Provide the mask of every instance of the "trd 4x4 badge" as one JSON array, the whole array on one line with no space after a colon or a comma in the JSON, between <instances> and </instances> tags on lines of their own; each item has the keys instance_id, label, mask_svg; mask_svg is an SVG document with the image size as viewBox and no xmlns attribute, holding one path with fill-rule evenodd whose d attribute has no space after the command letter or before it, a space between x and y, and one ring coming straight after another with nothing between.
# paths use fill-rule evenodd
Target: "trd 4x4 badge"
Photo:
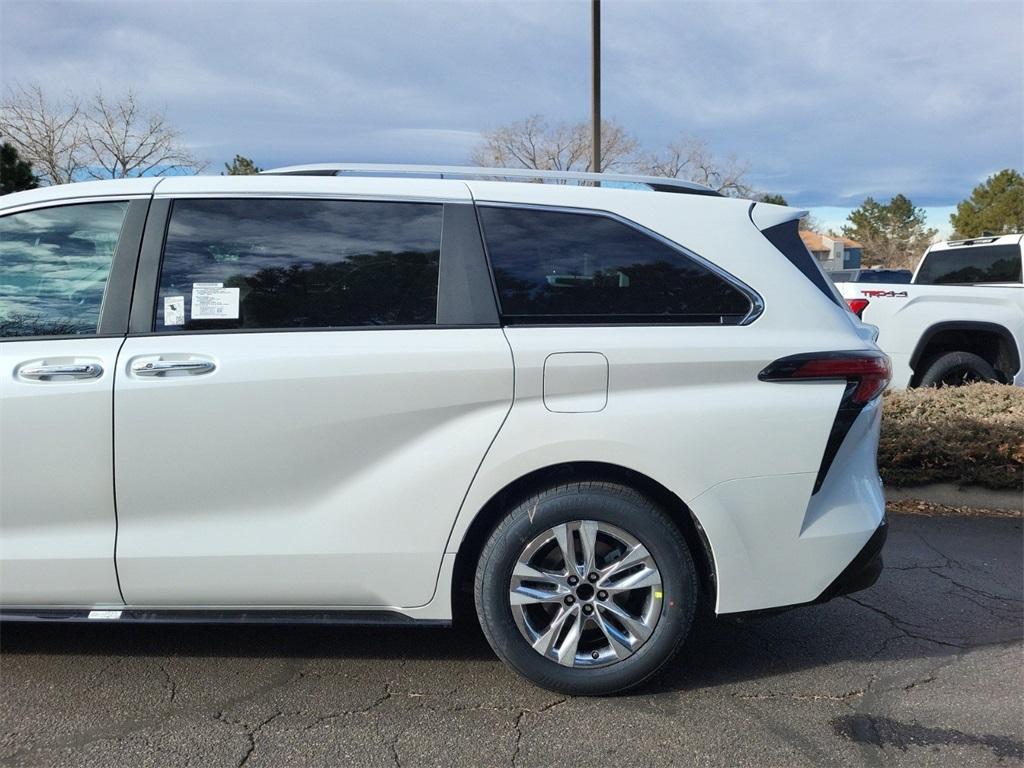
<instances>
[{"instance_id":1,"label":"trd 4x4 badge","mask_svg":"<svg viewBox=\"0 0 1024 768\"><path fill-rule=\"evenodd\" d=\"M904 298L908 297L907 291L879 290L862 290L861 294L866 297L874 298L887 297Z\"/></svg>"}]
</instances>

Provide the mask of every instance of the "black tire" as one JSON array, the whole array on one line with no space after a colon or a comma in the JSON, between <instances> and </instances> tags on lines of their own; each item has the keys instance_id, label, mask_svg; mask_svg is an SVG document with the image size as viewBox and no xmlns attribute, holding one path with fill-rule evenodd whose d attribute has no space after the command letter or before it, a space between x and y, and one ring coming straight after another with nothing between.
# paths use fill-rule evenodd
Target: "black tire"
<instances>
[{"instance_id":1,"label":"black tire","mask_svg":"<svg viewBox=\"0 0 1024 768\"><path fill-rule=\"evenodd\" d=\"M993 367L981 357L972 353L959 351L946 353L941 355L930 362L921 378L920 386L927 387L957 386L977 382L998 382L999 378Z\"/></svg>"},{"instance_id":2,"label":"black tire","mask_svg":"<svg viewBox=\"0 0 1024 768\"><path fill-rule=\"evenodd\" d=\"M661 509L633 489L607 482L579 482L548 488L511 508L487 540L478 563L475 582L475 600L478 617L485 636L496 654L524 677L542 688L573 695L605 695L621 692L642 683L662 669L678 652L693 624L699 591L693 558L679 529ZM660 611L650 609L658 617L650 636L628 657L600 667L563 666L535 650L520 631L513 616L509 594L513 570L520 555L536 537L563 523L584 520L608 524L632 536L646 547L661 574Z\"/></svg>"}]
</instances>

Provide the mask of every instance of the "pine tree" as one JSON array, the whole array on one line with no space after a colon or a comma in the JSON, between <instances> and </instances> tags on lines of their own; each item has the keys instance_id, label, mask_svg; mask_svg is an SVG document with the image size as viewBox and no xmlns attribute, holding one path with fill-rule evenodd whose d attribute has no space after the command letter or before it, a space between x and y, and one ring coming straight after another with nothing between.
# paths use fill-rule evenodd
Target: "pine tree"
<instances>
[{"instance_id":1,"label":"pine tree","mask_svg":"<svg viewBox=\"0 0 1024 768\"><path fill-rule=\"evenodd\" d=\"M842 234L861 243L866 261L890 268L910 268L915 264L936 235L938 230L927 228L924 209L914 206L910 199L899 193L886 204L882 204L869 197L848 216L849 225L843 227Z\"/></svg>"},{"instance_id":2,"label":"pine tree","mask_svg":"<svg viewBox=\"0 0 1024 768\"><path fill-rule=\"evenodd\" d=\"M981 236L986 233L997 234L1024 233L1024 177L1015 169L1003 169L972 190L971 197L958 204L956 212L951 215L950 220L957 237L962 238Z\"/></svg>"},{"instance_id":3,"label":"pine tree","mask_svg":"<svg viewBox=\"0 0 1024 768\"><path fill-rule=\"evenodd\" d=\"M36 188L39 180L33 172L30 163L20 158L19 154L15 146L8 142L4 142L0 147L0 194L4 194Z\"/></svg>"},{"instance_id":4,"label":"pine tree","mask_svg":"<svg viewBox=\"0 0 1024 768\"><path fill-rule=\"evenodd\" d=\"M225 163L226 172L221 175L253 175L262 172L263 168L256 166L252 159L236 154L231 164Z\"/></svg>"}]
</instances>

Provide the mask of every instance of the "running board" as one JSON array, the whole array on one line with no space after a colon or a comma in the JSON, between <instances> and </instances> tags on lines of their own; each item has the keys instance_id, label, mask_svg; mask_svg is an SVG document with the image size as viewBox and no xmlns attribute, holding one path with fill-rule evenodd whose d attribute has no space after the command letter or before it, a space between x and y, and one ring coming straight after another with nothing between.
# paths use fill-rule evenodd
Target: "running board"
<instances>
[{"instance_id":1,"label":"running board","mask_svg":"<svg viewBox=\"0 0 1024 768\"><path fill-rule=\"evenodd\" d=\"M432 627L449 627L451 620L415 619L393 611L325 610L188 610L114 609L0 609L0 622L50 622L119 624L235 624L386 626Z\"/></svg>"}]
</instances>

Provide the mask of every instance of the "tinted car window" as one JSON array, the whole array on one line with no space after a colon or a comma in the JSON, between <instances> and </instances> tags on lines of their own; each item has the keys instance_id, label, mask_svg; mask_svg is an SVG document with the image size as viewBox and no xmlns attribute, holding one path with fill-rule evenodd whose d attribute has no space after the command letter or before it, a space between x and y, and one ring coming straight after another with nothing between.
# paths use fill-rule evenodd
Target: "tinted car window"
<instances>
[{"instance_id":1,"label":"tinted car window","mask_svg":"<svg viewBox=\"0 0 1024 768\"><path fill-rule=\"evenodd\" d=\"M98 328L104 292L128 203L123 201L60 206L17 213L0 218L0 337L30 337L96 334Z\"/></svg>"},{"instance_id":2,"label":"tinted car window","mask_svg":"<svg viewBox=\"0 0 1024 768\"><path fill-rule=\"evenodd\" d=\"M890 283L901 284L910 282L912 275L911 270L890 270L882 269L876 270L872 269L870 270L861 270L856 279L857 282L866 283Z\"/></svg>"},{"instance_id":3,"label":"tinted car window","mask_svg":"<svg viewBox=\"0 0 1024 768\"><path fill-rule=\"evenodd\" d=\"M625 224L605 216L505 207L482 207L481 215L487 248L499 294L503 317L509 322L531 323L572 322L738 322L750 312L751 302L744 294L702 265L674 248Z\"/></svg>"},{"instance_id":4,"label":"tinted car window","mask_svg":"<svg viewBox=\"0 0 1024 768\"><path fill-rule=\"evenodd\" d=\"M1013 244L955 248L933 251L927 255L918 272L915 282L919 284L956 284L1022 282L1021 265L1021 248Z\"/></svg>"},{"instance_id":5,"label":"tinted car window","mask_svg":"<svg viewBox=\"0 0 1024 768\"><path fill-rule=\"evenodd\" d=\"M156 330L313 328L434 324L436 315L442 208L441 204L270 199L190 199L174 201L166 239L156 312Z\"/></svg>"},{"instance_id":6,"label":"tinted car window","mask_svg":"<svg viewBox=\"0 0 1024 768\"><path fill-rule=\"evenodd\" d=\"M858 270L835 270L827 273L827 276L835 283L847 282L856 280Z\"/></svg>"}]
</instances>

